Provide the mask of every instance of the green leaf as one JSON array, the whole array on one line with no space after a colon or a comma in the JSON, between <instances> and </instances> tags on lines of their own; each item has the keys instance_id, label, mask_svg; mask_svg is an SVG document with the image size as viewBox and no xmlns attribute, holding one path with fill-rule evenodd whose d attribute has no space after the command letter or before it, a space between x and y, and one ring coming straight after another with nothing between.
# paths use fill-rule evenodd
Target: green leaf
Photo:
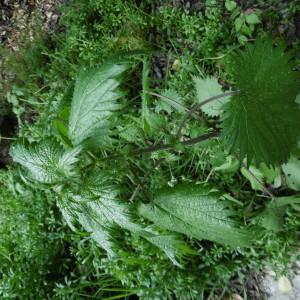
<instances>
[{"instance_id":1,"label":"green leaf","mask_svg":"<svg viewBox=\"0 0 300 300\"><path fill-rule=\"evenodd\" d=\"M268 208L279 208L288 205L299 204L300 202L300 195L298 194L299 195L295 195L289 196L276 198L273 200L268 204Z\"/></svg>"},{"instance_id":2,"label":"green leaf","mask_svg":"<svg viewBox=\"0 0 300 300\"><path fill-rule=\"evenodd\" d=\"M182 113L186 111L183 101L182 97L174 90L172 89L168 89L161 92L161 95L163 99L159 99L156 104L156 112L165 111L169 114L173 112L173 108L177 111Z\"/></svg>"},{"instance_id":3,"label":"green leaf","mask_svg":"<svg viewBox=\"0 0 300 300\"><path fill-rule=\"evenodd\" d=\"M233 76L237 84L237 88L241 93L232 97L232 100L225 105L225 110L222 127L223 126L222 139L229 152L238 154L241 161L246 157L249 166L253 160L257 166L260 162L264 162L268 165L278 165L288 160L292 149L296 144L300 129L300 122L298 104L295 103L295 99L300 87L298 80L290 62L290 56L284 52L284 48L282 46L274 48L271 40L266 39L256 40L255 44L247 45L245 51L239 51L233 58Z\"/></svg>"},{"instance_id":4,"label":"green leaf","mask_svg":"<svg viewBox=\"0 0 300 300\"><path fill-rule=\"evenodd\" d=\"M103 174L103 172L94 172L83 182L84 189L80 191L80 196L76 196L80 199L87 199L89 204L89 205L96 214L103 226L105 226L108 224L116 224L125 229L127 229L133 232L137 232L141 230L140 226L132 222L130 218L130 214L128 204L119 200L118 199L120 194L119 190L115 185L111 183L112 178Z\"/></svg>"},{"instance_id":5,"label":"green leaf","mask_svg":"<svg viewBox=\"0 0 300 300\"><path fill-rule=\"evenodd\" d=\"M222 86L218 83L217 79L213 77L210 77L204 78L195 77L193 78L197 94L196 97L197 97L197 101L200 103L209 98L223 93L222 88ZM230 97L224 97L219 99L218 99L205 104L205 105L201 106L201 110L209 116L212 117L220 116L222 113L224 104L229 101Z\"/></svg>"},{"instance_id":6,"label":"green leaf","mask_svg":"<svg viewBox=\"0 0 300 300\"><path fill-rule=\"evenodd\" d=\"M134 223L131 219L131 214L129 210L128 204L119 200L119 191L115 184L111 184L111 179L101 173L94 173L83 181L81 190L76 193L72 191L68 193L65 197L66 198L60 206L68 224L74 227L74 221L77 220L86 231L90 233L92 238L98 243L98 245L107 251L110 256L115 254L114 248L117 241L114 239L113 230L117 226L135 233L142 231L144 229L139 225Z\"/></svg>"},{"instance_id":7,"label":"green leaf","mask_svg":"<svg viewBox=\"0 0 300 300\"><path fill-rule=\"evenodd\" d=\"M124 139L128 142L130 142L130 143L139 141L140 143L142 140L142 131L138 125L139 124L129 123L123 128L121 127L117 128L120 130L119 136Z\"/></svg>"},{"instance_id":8,"label":"green leaf","mask_svg":"<svg viewBox=\"0 0 300 300\"><path fill-rule=\"evenodd\" d=\"M103 125L103 127L96 130L94 132L93 136L86 139L82 142L82 146L86 149L94 151L100 150L101 148L111 144L113 140L110 136L111 135L111 131L109 127L104 127Z\"/></svg>"},{"instance_id":9,"label":"green leaf","mask_svg":"<svg viewBox=\"0 0 300 300\"><path fill-rule=\"evenodd\" d=\"M235 7L236 8L237 5L235 1L230 0L226 0L225 5L225 6L228 11L232 11Z\"/></svg>"},{"instance_id":10,"label":"green leaf","mask_svg":"<svg viewBox=\"0 0 300 300\"><path fill-rule=\"evenodd\" d=\"M266 164L262 163L259 166L259 170L260 170L264 177L265 182L269 184L272 184L274 188L277 188L281 186L281 172L279 167L268 167Z\"/></svg>"},{"instance_id":11,"label":"green leaf","mask_svg":"<svg viewBox=\"0 0 300 300\"><path fill-rule=\"evenodd\" d=\"M283 227L284 219L283 219L287 209L288 205L292 205L300 203L300 197L299 195L295 195L293 196L281 197L273 199L267 206L262 213L261 213L255 218L258 222L258 224L267 229L276 232L280 231Z\"/></svg>"},{"instance_id":12,"label":"green leaf","mask_svg":"<svg viewBox=\"0 0 300 300\"><path fill-rule=\"evenodd\" d=\"M264 189L263 185L260 183L263 183L263 175L260 171L260 170L253 166L249 166L249 171L244 167L241 168L241 172L244 177L249 181L253 190L258 190L263 191Z\"/></svg>"},{"instance_id":13,"label":"green leaf","mask_svg":"<svg viewBox=\"0 0 300 300\"><path fill-rule=\"evenodd\" d=\"M193 250L182 240L181 240L179 236L174 234L160 234L158 233L150 227L147 227L143 236L144 238L164 252L169 259L170 259L175 266L181 267L180 263L178 262L177 257L181 257L186 254L195 254ZM149 231L149 235L147 234Z\"/></svg>"},{"instance_id":14,"label":"green leaf","mask_svg":"<svg viewBox=\"0 0 300 300\"><path fill-rule=\"evenodd\" d=\"M124 229L126 229L140 236L159 248L166 254L175 265L180 266L175 257L188 252L189 247L182 241L173 235L167 234L162 235L157 233L157 232L149 227L145 229L140 225L133 222L128 203L122 202L118 200L119 196L119 192L114 185L110 184L111 179L99 174L94 174L86 180L85 184L88 188L83 193L84 197L97 200L89 204L91 210L98 221L98 229L99 227L99 222L101 227L105 232L105 228L108 228L113 225L117 225ZM108 237L110 233L106 232L108 239L112 241L112 237Z\"/></svg>"},{"instance_id":15,"label":"green leaf","mask_svg":"<svg viewBox=\"0 0 300 300\"><path fill-rule=\"evenodd\" d=\"M235 157L230 155L228 156L226 156L225 161L224 163L218 166L214 167L215 172L216 171L220 171L226 173L235 173L239 168L239 163Z\"/></svg>"},{"instance_id":16,"label":"green leaf","mask_svg":"<svg viewBox=\"0 0 300 300\"><path fill-rule=\"evenodd\" d=\"M49 141L47 140L38 144L26 147L25 145L18 144L12 147L10 153L16 163L17 162L27 169L31 178L40 182L52 184L64 181L65 179L75 175L74 166L78 159L78 155L81 149L80 146L70 150L65 150L54 141Z\"/></svg>"},{"instance_id":17,"label":"green leaf","mask_svg":"<svg viewBox=\"0 0 300 300\"><path fill-rule=\"evenodd\" d=\"M246 21L249 24L259 24L261 22L259 17L256 13L252 13L248 15L245 15Z\"/></svg>"},{"instance_id":18,"label":"green leaf","mask_svg":"<svg viewBox=\"0 0 300 300\"><path fill-rule=\"evenodd\" d=\"M117 101L122 95L119 89L120 81L120 75L127 69L127 65L115 64L107 64L98 69L85 71L80 74L76 82L71 108L69 123L69 137L74 145L78 145L88 138L92 137L95 133L103 128L110 127L109 118L115 110L119 108Z\"/></svg>"},{"instance_id":19,"label":"green leaf","mask_svg":"<svg viewBox=\"0 0 300 300\"><path fill-rule=\"evenodd\" d=\"M282 169L284 174L285 174L285 178L287 186L291 189L298 191L300 190L300 160L293 156L292 156L287 163L282 165Z\"/></svg>"},{"instance_id":20,"label":"green leaf","mask_svg":"<svg viewBox=\"0 0 300 300\"><path fill-rule=\"evenodd\" d=\"M280 187L281 183L280 168L267 167L264 163L260 163L259 167L252 166L248 166L250 171L254 176L251 175L247 169L243 167L241 168L241 172L244 177L249 180L252 189L254 190L258 190L263 191L264 189L263 185L257 181L257 178L260 182L265 183L272 184L273 187L276 188Z\"/></svg>"},{"instance_id":21,"label":"green leaf","mask_svg":"<svg viewBox=\"0 0 300 300\"><path fill-rule=\"evenodd\" d=\"M175 265L180 266L175 257L187 253L189 248L185 243L173 235L167 234L162 235L150 228L144 228L140 225L133 222L132 214L128 203L119 200L120 196L119 190L115 184L111 184L112 179L101 172L95 172L83 181L81 192L76 194L72 193L69 199L60 206L68 224L74 228L74 220L77 220L86 231L91 233L91 237L97 242L99 246L106 250L110 256L115 254L114 248L117 242L114 237L114 229L121 228L128 230L133 233L140 236L159 248L166 254Z\"/></svg>"},{"instance_id":22,"label":"green leaf","mask_svg":"<svg viewBox=\"0 0 300 300\"><path fill-rule=\"evenodd\" d=\"M138 208L141 215L155 223L159 227L184 234L199 239L205 239L219 243L227 244L233 247L242 246L249 246L253 237L250 231L238 228L236 223L230 217L233 213L227 209L228 202L222 198L219 194L202 185L179 185L172 189L165 189L158 192L154 200L154 205L149 204L147 205L143 204Z\"/></svg>"},{"instance_id":23,"label":"green leaf","mask_svg":"<svg viewBox=\"0 0 300 300\"><path fill-rule=\"evenodd\" d=\"M258 224L267 229L276 232L278 232L282 229L283 225L283 218L286 212L286 208L266 208L261 214L257 216Z\"/></svg>"},{"instance_id":24,"label":"green leaf","mask_svg":"<svg viewBox=\"0 0 300 300\"><path fill-rule=\"evenodd\" d=\"M214 171L228 173L234 173L239 170L240 166L240 165L238 161L235 157L231 155L227 155L223 150L216 148L216 150L212 153L210 162L212 167Z\"/></svg>"},{"instance_id":25,"label":"green leaf","mask_svg":"<svg viewBox=\"0 0 300 300\"><path fill-rule=\"evenodd\" d=\"M235 26L236 32L239 32L244 24L245 24L245 17L242 13L238 18L236 18L234 22Z\"/></svg>"}]
</instances>

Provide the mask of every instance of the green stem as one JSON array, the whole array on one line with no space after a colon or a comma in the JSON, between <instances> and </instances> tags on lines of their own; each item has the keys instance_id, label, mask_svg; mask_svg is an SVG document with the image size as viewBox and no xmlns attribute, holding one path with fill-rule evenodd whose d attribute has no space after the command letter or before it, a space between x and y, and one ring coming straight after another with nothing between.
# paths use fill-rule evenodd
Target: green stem
<instances>
[{"instance_id":1,"label":"green stem","mask_svg":"<svg viewBox=\"0 0 300 300\"><path fill-rule=\"evenodd\" d=\"M147 58L146 57L143 61L142 83L143 90L142 91L142 112L143 126L145 131L148 131L149 129L148 121L149 115L149 108L150 100L149 93L150 85L149 72L150 74L149 62Z\"/></svg>"},{"instance_id":2,"label":"green stem","mask_svg":"<svg viewBox=\"0 0 300 300\"><path fill-rule=\"evenodd\" d=\"M12 141L16 140L16 138L12 138L0 136L0 142L3 138L3 140L14 140Z\"/></svg>"}]
</instances>

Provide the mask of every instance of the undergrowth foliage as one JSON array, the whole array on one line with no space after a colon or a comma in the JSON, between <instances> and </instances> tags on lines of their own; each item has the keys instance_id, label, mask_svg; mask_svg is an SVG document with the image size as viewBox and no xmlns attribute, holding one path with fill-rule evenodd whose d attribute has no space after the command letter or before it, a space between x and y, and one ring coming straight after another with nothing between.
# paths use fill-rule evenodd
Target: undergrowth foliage
<instances>
[{"instance_id":1,"label":"undergrowth foliage","mask_svg":"<svg viewBox=\"0 0 300 300\"><path fill-rule=\"evenodd\" d=\"M232 56L232 75L234 83L230 92L225 93L215 77L194 78L197 101L192 108L187 108L178 91L165 90L161 95L152 93L149 82L147 60L143 58L142 103L126 103L125 83L127 74L140 62L140 58L128 59L124 62L108 62L98 68L83 70L77 78L71 103L55 113L58 119L64 114L64 120L60 124L60 129L53 128L54 137L35 144L17 143L10 149L13 159L25 168L20 172L25 181L34 181L51 188L58 196L58 205L72 230L77 231L83 228L97 244L107 252L108 260L115 261L125 249L120 241L120 232L134 239L139 239L150 247L157 247L177 268L183 268L189 256L200 254L196 243L220 244L234 251L241 251L245 247L250 247L262 240L269 230L278 231L284 215L278 215L274 205L266 205L265 210L255 214L256 218L248 215L238 216L239 208L243 203L209 181L209 177L203 182L182 176L183 183L169 182L161 188L148 189L149 179L163 160L175 167L171 171L175 172L178 153L184 156L186 151L204 157L212 144L228 150L231 158L219 170L235 171L244 165L265 163L267 171L287 162L297 143L300 131L299 107L295 100L300 89L299 80L292 68L291 58L284 50L283 46L274 47L271 40L259 40ZM192 117L199 121L199 109L209 118L220 117L220 122L214 129L202 124L193 123ZM286 210L291 205L297 205L299 197L276 198L270 191L271 203L279 201ZM157 155L154 168L142 169L146 155ZM177 114L181 123L167 127L165 115L169 118ZM169 128L171 133L160 132L160 128ZM156 95L160 104L155 106L153 99ZM138 176L142 171L145 176Z\"/></svg>"},{"instance_id":2,"label":"undergrowth foliage","mask_svg":"<svg viewBox=\"0 0 300 300\"><path fill-rule=\"evenodd\" d=\"M232 67L232 71L236 86L239 91L226 106L223 124L224 131L223 138L228 148L232 152L237 152L240 159L246 157L249 164L253 161L257 164L263 162L269 165L282 164L288 160L292 150L296 145L300 130L299 108L295 100L300 88L299 74L292 70L291 57L289 53L285 53L283 44L277 47L273 47L270 39L260 39L253 45L247 45L245 51L238 51L233 60Z\"/></svg>"}]
</instances>

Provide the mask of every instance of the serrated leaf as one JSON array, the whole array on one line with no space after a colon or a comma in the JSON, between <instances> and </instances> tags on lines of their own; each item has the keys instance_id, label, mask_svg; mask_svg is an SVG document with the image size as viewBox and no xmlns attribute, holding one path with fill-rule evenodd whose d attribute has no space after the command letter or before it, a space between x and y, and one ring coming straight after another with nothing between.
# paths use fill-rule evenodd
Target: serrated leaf
<instances>
[{"instance_id":1,"label":"serrated leaf","mask_svg":"<svg viewBox=\"0 0 300 300\"><path fill-rule=\"evenodd\" d=\"M284 174L285 174L286 185L291 189L298 191L300 190L300 160L293 156L292 156L287 163L282 165L282 169Z\"/></svg>"},{"instance_id":2,"label":"serrated leaf","mask_svg":"<svg viewBox=\"0 0 300 300\"><path fill-rule=\"evenodd\" d=\"M241 168L241 172L244 177L250 182L251 186L252 189L257 190L264 191L264 186L260 183L266 183L270 184L275 188L276 188L280 187L281 183L281 177L280 170L278 167L274 167L276 168L266 166L263 162L258 167L252 166L248 167L249 171L244 167ZM253 175L250 174L251 171Z\"/></svg>"},{"instance_id":3,"label":"serrated leaf","mask_svg":"<svg viewBox=\"0 0 300 300\"><path fill-rule=\"evenodd\" d=\"M180 263L178 262L177 257L180 257L186 254L194 254L193 250L182 240L181 240L179 236L174 234L160 234L150 227L149 227L145 229L145 233L143 235L144 238L157 247L166 254L166 255L172 262L175 266L181 267ZM149 232L151 234L146 234Z\"/></svg>"},{"instance_id":4,"label":"serrated leaf","mask_svg":"<svg viewBox=\"0 0 300 300\"><path fill-rule=\"evenodd\" d=\"M295 195L293 196L281 197L273 199L267 206L262 213L259 214L256 218L256 219L261 226L269 230L271 230L275 232L279 232L282 228L284 219L283 218L286 212L287 208L288 205L292 205L300 203L300 197L299 195Z\"/></svg>"},{"instance_id":5,"label":"serrated leaf","mask_svg":"<svg viewBox=\"0 0 300 300\"><path fill-rule=\"evenodd\" d=\"M98 174L94 173L86 179L83 185L85 188L81 192L80 196L76 196L77 200L82 201L87 198L88 205L94 213L96 213L97 217L103 226L109 226L109 224L116 224L125 229L135 232L142 230L141 226L138 225L132 222L130 218L130 214L128 205L118 199L119 197L119 190L115 185L111 184L109 178L104 175L100 173Z\"/></svg>"},{"instance_id":6,"label":"serrated leaf","mask_svg":"<svg viewBox=\"0 0 300 300\"><path fill-rule=\"evenodd\" d=\"M38 144L26 147L26 146L19 144L12 147L10 153L14 161L17 162L27 169L31 178L43 183L55 183L60 182L69 177L74 175L74 165L78 159L78 155L82 148L78 147L70 150L65 150L54 141L49 141L47 140Z\"/></svg>"},{"instance_id":7,"label":"serrated leaf","mask_svg":"<svg viewBox=\"0 0 300 300\"><path fill-rule=\"evenodd\" d=\"M86 231L90 233L92 238L96 241L98 245L107 251L110 256L115 255L115 250L116 242L114 234L118 227L129 231L145 239L163 251L176 266L181 266L176 258L183 255L192 253L192 250L177 236L173 234L161 234L149 227L145 228L132 220L132 213L130 212L129 203L124 202L119 200L119 191L116 185L112 184L109 176L97 171L84 180L83 187L80 192L75 194L72 192L67 195L65 201L59 206L68 224L74 229L74 223L76 219Z\"/></svg>"},{"instance_id":8,"label":"serrated leaf","mask_svg":"<svg viewBox=\"0 0 300 300\"><path fill-rule=\"evenodd\" d=\"M228 11L232 11L235 7L236 8L237 5L235 1L230 0L226 0L225 5L225 6Z\"/></svg>"},{"instance_id":9,"label":"serrated leaf","mask_svg":"<svg viewBox=\"0 0 300 300\"><path fill-rule=\"evenodd\" d=\"M143 231L142 227L132 221L129 209L128 204L119 200L119 189L113 184L111 184L109 179L105 175L93 173L91 176L84 180L80 193L69 192L66 197L64 204L59 207L63 207L62 214L67 217L67 221L74 227L73 223L76 219L86 231L90 233L92 238L96 241L99 246L106 250L110 256L115 255L114 246L115 248L116 241L114 237L113 230L118 227L125 229L137 234Z\"/></svg>"},{"instance_id":10,"label":"serrated leaf","mask_svg":"<svg viewBox=\"0 0 300 300\"><path fill-rule=\"evenodd\" d=\"M115 254L114 247L114 243L112 237L110 233L110 227L103 227L99 221L97 217L97 212L95 212L90 208L88 204L84 203L81 205L77 205L76 210L76 218L81 225L87 232L91 233L91 236L100 247L107 251L110 256L114 256Z\"/></svg>"},{"instance_id":11,"label":"serrated leaf","mask_svg":"<svg viewBox=\"0 0 300 300\"><path fill-rule=\"evenodd\" d=\"M261 22L259 17L256 13L252 13L248 15L245 15L246 21L249 24L259 24Z\"/></svg>"},{"instance_id":12,"label":"serrated leaf","mask_svg":"<svg viewBox=\"0 0 300 300\"><path fill-rule=\"evenodd\" d=\"M227 244L233 247L242 246L249 246L251 242L252 236L251 232L245 229L238 228L235 223L230 217L232 213L227 207L227 202L221 198L219 194L202 185L179 185L172 189L165 189L158 192L154 200L154 205L141 205L139 209L140 214L153 222L158 226L162 228L181 233L200 239L205 239L219 243Z\"/></svg>"},{"instance_id":13,"label":"serrated leaf","mask_svg":"<svg viewBox=\"0 0 300 300\"><path fill-rule=\"evenodd\" d=\"M265 210L257 217L258 219L258 223L263 227L268 230L275 231L273 232L278 232L282 229L283 225L283 218L286 211L286 209L280 208L269 208Z\"/></svg>"},{"instance_id":14,"label":"serrated leaf","mask_svg":"<svg viewBox=\"0 0 300 300\"><path fill-rule=\"evenodd\" d=\"M134 142L141 141L142 137L142 133L140 129L137 124L132 124L128 123L124 128L121 127L117 128L121 130L120 131L119 136L129 142Z\"/></svg>"},{"instance_id":15,"label":"serrated leaf","mask_svg":"<svg viewBox=\"0 0 300 300\"><path fill-rule=\"evenodd\" d=\"M94 151L101 149L101 147L104 147L111 144L113 140L110 136L111 135L111 131L109 127L106 127L102 126L104 127L98 129L94 131L93 136L90 137L86 139L82 142L82 146L86 149Z\"/></svg>"},{"instance_id":16,"label":"serrated leaf","mask_svg":"<svg viewBox=\"0 0 300 300\"><path fill-rule=\"evenodd\" d=\"M249 166L253 160L256 165L263 161L268 165L277 165L287 161L293 148L297 142L300 130L300 122L298 104L295 103L295 99L300 87L300 85L290 63L290 56L284 52L284 48L281 46L274 48L271 40L266 39L257 40L254 45L247 45L245 51L240 51L234 56L232 61L233 67L233 76L240 91L238 95L233 96L231 101L225 105L225 111L222 125L223 129L222 138L225 145L230 153L237 153L241 161L246 157Z\"/></svg>"},{"instance_id":17,"label":"serrated leaf","mask_svg":"<svg viewBox=\"0 0 300 300\"><path fill-rule=\"evenodd\" d=\"M161 93L162 99L159 99L156 104L156 112L165 111L169 114L172 113L174 109L177 111L182 113L186 111L183 101L182 97L174 90L172 89L166 89L168 90L163 90Z\"/></svg>"},{"instance_id":18,"label":"serrated leaf","mask_svg":"<svg viewBox=\"0 0 300 300\"><path fill-rule=\"evenodd\" d=\"M71 108L69 123L69 137L73 144L77 145L94 135L94 133L104 128L109 127L109 118L115 110L119 108L117 101L122 95L119 89L120 82L119 78L122 73L127 69L127 65L117 64L107 64L98 69L85 71L80 74L76 82Z\"/></svg>"},{"instance_id":19,"label":"serrated leaf","mask_svg":"<svg viewBox=\"0 0 300 300\"><path fill-rule=\"evenodd\" d=\"M193 78L197 94L196 96L197 98L197 102L201 103L209 98L223 93L222 88L222 86L218 83L217 79L213 77L210 77L204 78L195 77ZM205 104L204 105L200 107L202 111L209 116L212 117L220 116L223 112L223 108L224 104L228 102L230 98L231 97L224 97Z\"/></svg>"}]
</instances>

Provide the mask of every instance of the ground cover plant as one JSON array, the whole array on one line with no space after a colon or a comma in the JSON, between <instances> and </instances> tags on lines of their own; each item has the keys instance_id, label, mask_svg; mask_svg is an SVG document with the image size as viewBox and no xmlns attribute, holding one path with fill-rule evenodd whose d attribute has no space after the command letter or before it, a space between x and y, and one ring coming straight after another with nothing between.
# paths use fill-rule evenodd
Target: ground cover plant
<instances>
[{"instance_id":1,"label":"ground cover plant","mask_svg":"<svg viewBox=\"0 0 300 300\"><path fill-rule=\"evenodd\" d=\"M289 48L282 39L275 39L261 23L273 13L259 8L259 2L250 12L233 1L219 4L214 1L206 1L204 6L181 7L168 3L105 1L72 1L64 8L63 23L66 30L52 37L55 47L42 51L48 62L47 68L39 67L39 75L35 74L27 85L19 81L6 96L18 121L18 137L11 147L10 154L15 163L13 181L30 195L38 195L40 205L57 206L54 229L45 236L62 231L49 247L50 265L57 262L56 253L67 253L66 264L47 288L41 286L49 279L41 276L40 293L45 297L63 299L94 298L109 299L137 297L144 299L211 299L216 296L223 300L233 292L258 299L263 296L247 289L248 273L254 270L258 272L268 265L280 275L297 256L299 217L298 175L299 103L300 82L298 73L299 63L292 50L298 47L297 40ZM0 292L5 298L38 297L29 286L26 293L13 287ZM297 13L297 5L290 5L285 13ZM8 199L19 203L19 190ZM227 26L220 26L225 13ZM67 226L60 225L59 212ZM10 251L7 243L2 246L6 253ZM41 269L51 270L46 261ZM6 285L6 275L1 280L2 287ZM9 267L4 268L4 274L8 274ZM4 233L9 231L3 222ZM20 276L10 276L20 281ZM24 241L18 238L21 247ZM20 250L26 258L26 251Z\"/></svg>"}]
</instances>

